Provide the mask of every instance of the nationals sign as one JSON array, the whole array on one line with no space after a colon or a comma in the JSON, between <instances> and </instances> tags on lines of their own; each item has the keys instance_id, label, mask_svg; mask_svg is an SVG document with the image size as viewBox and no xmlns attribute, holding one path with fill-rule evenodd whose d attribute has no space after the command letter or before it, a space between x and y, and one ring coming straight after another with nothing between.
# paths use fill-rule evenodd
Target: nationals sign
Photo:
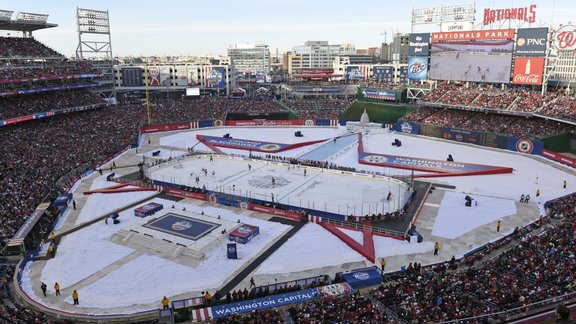
<instances>
[{"instance_id":1,"label":"nationals sign","mask_svg":"<svg viewBox=\"0 0 576 324\"><path fill-rule=\"evenodd\" d=\"M533 4L528 7L513 8L497 9L492 9L488 8L484 9L484 15L483 24L486 25L499 21L504 20L514 20L525 21L529 23L534 23L536 15L536 6L537 5Z\"/></svg>"},{"instance_id":2,"label":"nationals sign","mask_svg":"<svg viewBox=\"0 0 576 324\"><path fill-rule=\"evenodd\" d=\"M544 68L544 62L545 58L527 57L516 57L515 59L512 84L540 85L542 82L542 76Z\"/></svg>"},{"instance_id":3,"label":"nationals sign","mask_svg":"<svg viewBox=\"0 0 576 324\"><path fill-rule=\"evenodd\" d=\"M561 27L555 31L552 37L553 42L553 46L557 49L561 51L568 50L566 51L572 50L576 50L576 26L572 25L566 25Z\"/></svg>"},{"instance_id":4,"label":"nationals sign","mask_svg":"<svg viewBox=\"0 0 576 324\"><path fill-rule=\"evenodd\" d=\"M432 42L451 41L476 40L485 40L508 39L513 39L515 35L515 29L500 29L498 30L485 30L471 31L449 32L440 32L432 33Z\"/></svg>"}]
</instances>

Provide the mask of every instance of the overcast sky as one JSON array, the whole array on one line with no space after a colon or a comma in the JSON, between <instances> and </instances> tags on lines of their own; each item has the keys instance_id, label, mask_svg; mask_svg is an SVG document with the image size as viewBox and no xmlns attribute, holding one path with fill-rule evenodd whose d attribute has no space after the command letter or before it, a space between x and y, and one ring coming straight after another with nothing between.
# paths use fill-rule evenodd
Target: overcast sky
<instances>
[{"instance_id":1,"label":"overcast sky","mask_svg":"<svg viewBox=\"0 0 576 324\"><path fill-rule=\"evenodd\" d=\"M415 8L428 8L443 5L471 4L473 1L431 0L394 1L376 0L342 1L332 0L226 0L213 1L185 0L180 1L170 0L157 1L109 0L90 1L74 0L24 0L12 1L0 0L0 9L14 11L13 20L18 12L27 12L49 14L48 22L58 24L58 27L33 33L36 38L67 56L73 56L78 44L78 38L75 15L77 7L86 9L109 10L111 25L113 52L114 56L167 55L225 55L229 44L262 42L269 45L272 52L283 52L310 40L326 40L333 44L352 43L358 48L378 47L385 39L383 33L388 32L388 42L394 32L410 32L411 10ZM576 6L566 0L532 1L518 0L512 1L478 0L476 4L476 22L482 22L484 8L526 7L533 3L537 5L537 25L556 26L576 21ZM437 31L438 26L419 26L418 31ZM5 31L0 31L0 35L6 35Z\"/></svg>"}]
</instances>

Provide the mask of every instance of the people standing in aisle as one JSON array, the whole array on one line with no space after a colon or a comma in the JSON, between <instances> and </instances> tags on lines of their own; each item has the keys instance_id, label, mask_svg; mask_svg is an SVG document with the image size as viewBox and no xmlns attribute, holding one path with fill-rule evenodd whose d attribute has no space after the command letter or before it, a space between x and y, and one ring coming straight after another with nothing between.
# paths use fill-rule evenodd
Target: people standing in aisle
<instances>
[{"instance_id":1,"label":"people standing in aisle","mask_svg":"<svg viewBox=\"0 0 576 324\"><path fill-rule=\"evenodd\" d=\"M46 297L47 285L43 282L42 281L41 288L41 289L43 293L44 297Z\"/></svg>"},{"instance_id":2,"label":"people standing in aisle","mask_svg":"<svg viewBox=\"0 0 576 324\"><path fill-rule=\"evenodd\" d=\"M74 290L72 294L73 301L74 305L79 305L78 293L77 290Z\"/></svg>"}]
</instances>

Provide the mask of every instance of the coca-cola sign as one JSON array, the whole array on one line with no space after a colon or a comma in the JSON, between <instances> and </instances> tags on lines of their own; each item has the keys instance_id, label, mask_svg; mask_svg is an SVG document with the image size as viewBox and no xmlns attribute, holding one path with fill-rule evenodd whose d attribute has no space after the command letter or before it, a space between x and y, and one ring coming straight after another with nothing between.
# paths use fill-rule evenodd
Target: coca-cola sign
<instances>
[{"instance_id":1,"label":"coca-cola sign","mask_svg":"<svg viewBox=\"0 0 576 324\"><path fill-rule=\"evenodd\" d=\"M559 50L564 51L576 50L576 26L572 25L561 25L559 29L555 30L552 37L554 47Z\"/></svg>"},{"instance_id":2,"label":"coca-cola sign","mask_svg":"<svg viewBox=\"0 0 576 324\"><path fill-rule=\"evenodd\" d=\"M514 64L514 70L512 83L515 84L538 85L542 84L542 77L544 66L544 58L528 57L516 57Z\"/></svg>"}]
</instances>

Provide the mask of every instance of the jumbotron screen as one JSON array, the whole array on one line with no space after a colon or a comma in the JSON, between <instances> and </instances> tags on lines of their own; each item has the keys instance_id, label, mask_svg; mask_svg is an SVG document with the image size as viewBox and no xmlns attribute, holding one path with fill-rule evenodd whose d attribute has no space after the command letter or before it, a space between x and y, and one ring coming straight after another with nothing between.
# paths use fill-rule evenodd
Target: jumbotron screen
<instances>
[{"instance_id":1,"label":"jumbotron screen","mask_svg":"<svg viewBox=\"0 0 576 324\"><path fill-rule=\"evenodd\" d=\"M430 79L439 80L472 81L476 82L509 83L510 79L513 45L513 40L471 40L448 42L431 43Z\"/></svg>"}]
</instances>

